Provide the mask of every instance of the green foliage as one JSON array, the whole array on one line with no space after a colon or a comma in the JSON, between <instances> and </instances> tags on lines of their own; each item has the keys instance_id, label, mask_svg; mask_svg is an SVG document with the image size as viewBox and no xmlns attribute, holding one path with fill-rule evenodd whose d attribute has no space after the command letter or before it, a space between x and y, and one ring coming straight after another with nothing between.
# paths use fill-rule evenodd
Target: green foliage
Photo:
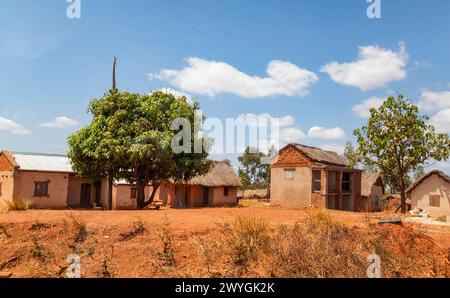
<instances>
[{"instance_id":1,"label":"green foliage","mask_svg":"<svg viewBox=\"0 0 450 298\"><path fill-rule=\"evenodd\" d=\"M270 165L262 162L263 159L266 159L272 155L273 149L267 154L260 152L256 152L256 150L249 147L247 147L243 155L238 157L238 159L240 166L238 170L238 174L241 180L244 187L253 189L265 187L269 187L270 183Z\"/></svg>"},{"instance_id":2,"label":"green foliage","mask_svg":"<svg viewBox=\"0 0 450 298\"><path fill-rule=\"evenodd\" d=\"M399 188L402 198L402 212L406 211L405 200L406 202L405 192L408 174L419 166L430 160L434 160L438 161L448 159L450 152L450 140L448 134L439 134L435 133L435 128L431 125L427 124L429 117L420 115L418 107L412 103L412 101L401 95L398 98L390 97L383 103L379 109L370 109L371 116L367 125L354 131L354 135L357 137L359 146L357 151L363 163L367 165L376 165L384 174L388 180L398 181Z\"/></svg>"},{"instance_id":3,"label":"green foliage","mask_svg":"<svg viewBox=\"0 0 450 298\"><path fill-rule=\"evenodd\" d=\"M344 156L348 162L350 167L354 169L357 165L359 161L358 158L357 153L352 143L347 141L344 152Z\"/></svg>"},{"instance_id":4,"label":"green foliage","mask_svg":"<svg viewBox=\"0 0 450 298\"><path fill-rule=\"evenodd\" d=\"M176 154L172 149L172 141L178 132L171 129L173 121L180 118L188 119L192 127L199 107L198 103L190 104L167 93L155 92L148 95L142 95L114 90L109 92L99 99L92 100L89 105L89 111L93 116L91 123L69 137L69 156L72 161L74 169L80 176L92 178L97 180L104 177L123 178L131 182L136 183L138 208L143 208L152 203L155 194L161 182L166 179L185 180L206 173L211 165L207 159L208 153L202 149L200 153L182 153ZM191 143L192 152L196 141L201 142L206 141L198 138L198 132L191 129ZM150 183L154 190L150 198L144 198L144 188Z\"/></svg>"}]
</instances>

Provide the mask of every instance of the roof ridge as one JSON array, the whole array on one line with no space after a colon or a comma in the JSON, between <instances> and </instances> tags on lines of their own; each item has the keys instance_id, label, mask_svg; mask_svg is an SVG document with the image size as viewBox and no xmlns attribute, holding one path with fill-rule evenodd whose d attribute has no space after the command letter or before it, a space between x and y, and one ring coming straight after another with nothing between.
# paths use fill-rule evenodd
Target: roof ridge
<instances>
[{"instance_id":1,"label":"roof ridge","mask_svg":"<svg viewBox=\"0 0 450 298\"><path fill-rule=\"evenodd\" d=\"M64 157L68 158L68 155L63 154L49 153L44 153L32 152L28 152L12 151L11 153L14 155L27 155L32 156L32 155L37 156L41 156L58 157Z\"/></svg>"}]
</instances>

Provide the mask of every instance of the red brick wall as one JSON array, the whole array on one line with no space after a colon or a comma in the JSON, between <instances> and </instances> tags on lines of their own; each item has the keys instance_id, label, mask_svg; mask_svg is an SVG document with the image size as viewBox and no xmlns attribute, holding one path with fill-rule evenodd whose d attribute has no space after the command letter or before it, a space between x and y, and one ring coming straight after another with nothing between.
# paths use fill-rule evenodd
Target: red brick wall
<instances>
[{"instance_id":1,"label":"red brick wall","mask_svg":"<svg viewBox=\"0 0 450 298\"><path fill-rule=\"evenodd\" d=\"M293 147L290 147L280 153L275 161L272 165L273 168L300 167L310 167L310 160L305 156L298 150Z\"/></svg>"},{"instance_id":2,"label":"red brick wall","mask_svg":"<svg viewBox=\"0 0 450 298\"><path fill-rule=\"evenodd\" d=\"M0 171L13 171L14 169L14 167L6 157L4 154L0 154Z\"/></svg>"}]
</instances>

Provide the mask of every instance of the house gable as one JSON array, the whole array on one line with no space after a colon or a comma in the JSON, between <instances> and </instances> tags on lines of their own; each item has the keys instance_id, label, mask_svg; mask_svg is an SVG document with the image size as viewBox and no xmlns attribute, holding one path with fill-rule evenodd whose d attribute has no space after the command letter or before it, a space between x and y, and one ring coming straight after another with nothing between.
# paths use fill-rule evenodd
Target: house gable
<instances>
[{"instance_id":1,"label":"house gable","mask_svg":"<svg viewBox=\"0 0 450 298\"><path fill-rule=\"evenodd\" d=\"M272 168L303 167L310 167L311 162L309 158L304 155L301 151L292 146L289 146L289 147L279 153L279 154L273 162L271 166Z\"/></svg>"},{"instance_id":2,"label":"house gable","mask_svg":"<svg viewBox=\"0 0 450 298\"><path fill-rule=\"evenodd\" d=\"M13 156L8 152L4 152L6 151L0 153L0 171L14 171L16 167Z\"/></svg>"}]
</instances>

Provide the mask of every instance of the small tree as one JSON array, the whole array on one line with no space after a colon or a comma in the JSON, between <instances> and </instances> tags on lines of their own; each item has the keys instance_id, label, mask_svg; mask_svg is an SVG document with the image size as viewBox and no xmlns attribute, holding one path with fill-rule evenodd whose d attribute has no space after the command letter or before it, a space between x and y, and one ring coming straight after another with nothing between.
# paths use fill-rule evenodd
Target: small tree
<instances>
[{"instance_id":1,"label":"small tree","mask_svg":"<svg viewBox=\"0 0 450 298\"><path fill-rule=\"evenodd\" d=\"M352 143L350 141L346 143L346 144L344 152L344 156L348 162L349 163L349 167L354 168L357 166L358 162L358 158L357 153Z\"/></svg>"},{"instance_id":2,"label":"small tree","mask_svg":"<svg viewBox=\"0 0 450 298\"><path fill-rule=\"evenodd\" d=\"M401 195L401 209L404 214L406 211L406 198L405 191L407 184L406 178L410 172L422 164L430 160L435 160L440 161L448 158L450 153L450 140L447 134L435 134L435 128L427 123L429 116L420 116L418 107L412 103L412 101L401 95L398 98L390 97L383 103L379 109L370 109L371 116L367 125L354 131L354 135L358 138L358 153L364 163L368 165L375 165L384 173L391 173L389 177L396 177L395 179L399 180L399 187Z\"/></svg>"},{"instance_id":3,"label":"small tree","mask_svg":"<svg viewBox=\"0 0 450 298\"><path fill-rule=\"evenodd\" d=\"M237 157L240 164L238 171L238 174L245 188L253 188L268 187L270 183L270 165L262 163L263 159L269 156L261 152L256 152L256 150L249 147L247 147L242 156Z\"/></svg>"}]
</instances>

